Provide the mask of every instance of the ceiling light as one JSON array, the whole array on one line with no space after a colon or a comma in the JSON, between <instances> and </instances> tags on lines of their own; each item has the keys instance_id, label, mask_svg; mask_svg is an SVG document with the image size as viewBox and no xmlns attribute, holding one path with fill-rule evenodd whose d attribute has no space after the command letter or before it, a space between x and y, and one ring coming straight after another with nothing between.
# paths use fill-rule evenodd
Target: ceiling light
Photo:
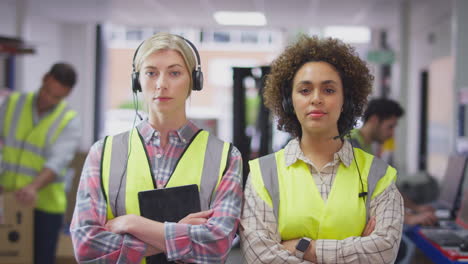
<instances>
[{"instance_id":1,"label":"ceiling light","mask_svg":"<svg viewBox=\"0 0 468 264\"><path fill-rule=\"evenodd\" d=\"M223 11L219 11L214 13L214 18L218 24L225 25L229 25L252 26L265 26L267 22L266 23L266 18L264 14L260 12L237 12Z\"/></svg>"},{"instance_id":2,"label":"ceiling light","mask_svg":"<svg viewBox=\"0 0 468 264\"><path fill-rule=\"evenodd\" d=\"M331 37L340 39L345 42L348 43L362 44L369 43L371 38L371 33L369 27L351 26L329 26L324 28L324 37Z\"/></svg>"}]
</instances>

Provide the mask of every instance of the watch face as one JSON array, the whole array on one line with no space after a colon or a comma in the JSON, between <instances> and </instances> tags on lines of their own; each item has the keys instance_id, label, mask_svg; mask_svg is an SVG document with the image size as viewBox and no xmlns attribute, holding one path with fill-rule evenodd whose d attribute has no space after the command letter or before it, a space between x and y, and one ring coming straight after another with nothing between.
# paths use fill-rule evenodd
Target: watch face
<instances>
[{"instance_id":1,"label":"watch face","mask_svg":"<svg viewBox=\"0 0 468 264\"><path fill-rule=\"evenodd\" d=\"M296 249L302 252L305 252L309 246L310 243L311 242L305 239L301 239L298 244L297 243Z\"/></svg>"}]
</instances>

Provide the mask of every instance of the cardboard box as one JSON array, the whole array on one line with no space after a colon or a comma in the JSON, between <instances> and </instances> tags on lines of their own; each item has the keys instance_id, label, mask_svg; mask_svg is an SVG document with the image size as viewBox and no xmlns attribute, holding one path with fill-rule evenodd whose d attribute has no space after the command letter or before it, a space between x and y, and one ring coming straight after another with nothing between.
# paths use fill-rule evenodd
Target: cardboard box
<instances>
[{"instance_id":1,"label":"cardboard box","mask_svg":"<svg viewBox=\"0 0 468 264\"><path fill-rule=\"evenodd\" d=\"M72 242L70 235L63 232L61 232L59 238L57 247L56 258L56 264L75 264L77 263L74 257L74 252Z\"/></svg>"},{"instance_id":2,"label":"cardboard box","mask_svg":"<svg viewBox=\"0 0 468 264\"><path fill-rule=\"evenodd\" d=\"M0 193L0 263L5 264L32 264L33 260L33 208L29 208L21 206L17 203L13 193L11 192L4 193Z\"/></svg>"}]
</instances>

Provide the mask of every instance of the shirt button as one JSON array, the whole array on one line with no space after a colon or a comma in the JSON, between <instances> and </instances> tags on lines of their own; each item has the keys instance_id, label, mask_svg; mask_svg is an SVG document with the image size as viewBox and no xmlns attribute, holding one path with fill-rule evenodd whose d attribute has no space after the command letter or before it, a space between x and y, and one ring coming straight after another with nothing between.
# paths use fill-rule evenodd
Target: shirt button
<instances>
[{"instance_id":1,"label":"shirt button","mask_svg":"<svg viewBox=\"0 0 468 264\"><path fill-rule=\"evenodd\" d=\"M156 156L156 158L160 159L162 156L162 154L158 153Z\"/></svg>"}]
</instances>

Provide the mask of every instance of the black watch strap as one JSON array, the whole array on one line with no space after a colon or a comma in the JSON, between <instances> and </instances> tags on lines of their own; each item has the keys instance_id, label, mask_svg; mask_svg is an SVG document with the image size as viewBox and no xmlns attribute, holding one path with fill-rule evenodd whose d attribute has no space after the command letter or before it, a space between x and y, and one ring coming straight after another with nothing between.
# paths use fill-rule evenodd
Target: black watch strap
<instances>
[{"instance_id":1,"label":"black watch strap","mask_svg":"<svg viewBox=\"0 0 468 264\"><path fill-rule=\"evenodd\" d=\"M295 255L297 257L303 260L304 254L309 247L311 240L308 238L301 238L296 246Z\"/></svg>"}]
</instances>

